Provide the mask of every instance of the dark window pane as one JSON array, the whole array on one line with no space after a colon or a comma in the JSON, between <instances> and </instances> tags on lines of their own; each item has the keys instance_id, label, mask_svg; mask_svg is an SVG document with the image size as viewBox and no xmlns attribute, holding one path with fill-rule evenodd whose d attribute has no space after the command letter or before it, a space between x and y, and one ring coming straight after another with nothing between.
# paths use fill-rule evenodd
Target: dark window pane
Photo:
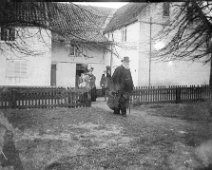
<instances>
[{"instance_id":1,"label":"dark window pane","mask_svg":"<svg viewBox=\"0 0 212 170\"><path fill-rule=\"evenodd\" d=\"M170 4L167 2L166 1L163 5L163 16L169 16L170 14Z\"/></svg>"}]
</instances>

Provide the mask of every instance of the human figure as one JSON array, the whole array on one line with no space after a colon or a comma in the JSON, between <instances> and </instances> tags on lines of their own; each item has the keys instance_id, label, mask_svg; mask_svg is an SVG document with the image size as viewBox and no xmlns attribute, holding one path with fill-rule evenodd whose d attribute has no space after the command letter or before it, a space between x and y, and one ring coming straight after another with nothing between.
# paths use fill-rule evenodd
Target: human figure
<instances>
[{"instance_id":1,"label":"human figure","mask_svg":"<svg viewBox=\"0 0 212 170\"><path fill-rule=\"evenodd\" d=\"M106 102L106 94L105 93L106 89L105 85L106 87L106 78L105 74L106 76L106 71L103 72L105 73L103 73L100 81L100 85L102 88L102 94L104 97Z\"/></svg>"},{"instance_id":2,"label":"human figure","mask_svg":"<svg viewBox=\"0 0 212 170\"><path fill-rule=\"evenodd\" d=\"M126 110L129 106L130 93L132 92L134 87L132 78L129 66L129 57L125 57L121 60L122 62L122 64L116 68L112 76L113 86L113 91L116 95L117 101L114 101L118 103L117 104L113 109L114 110L114 114L120 114L120 110L123 116L126 116Z\"/></svg>"},{"instance_id":3,"label":"human figure","mask_svg":"<svg viewBox=\"0 0 212 170\"><path fill-rule=\"evenodd\" d=\"M113 83L112 84L111 70L110 66L107 66L106 69L106 81L105 85L106 93L105 91L106 95L106 98L108 98L108 96L109 90L110 90Z\"/></svg>"},{"instance_id":4,"label":"human figure","mask_svg":"<svg viewBox=\"0 0 212 170\"><path fill-rule=\"evenodd\" d=\"M91 96L90 89L91 91L90 82L90 76L84 73L81 73L81 75L79 79L79 88L88 90L88 93L82 93L84 94L80 96L79 101L83 103L84 102L88 102L88 104L90 100L91 102Z\"/></svg>"},{"instance_id":5,"label":"human figure","mask_svg":"<svg viewBox=\"0 0 212 170\"><path fill-rule=\"evenodd\" d=\"M89 75L90 81L91 95L91 101L96 101L97 96L96 91L96 85L95 84L96 78L93 74L93 72L94 68L92 67L87 71L89 72L85 75Z\"/></svg>"}]
</instances>

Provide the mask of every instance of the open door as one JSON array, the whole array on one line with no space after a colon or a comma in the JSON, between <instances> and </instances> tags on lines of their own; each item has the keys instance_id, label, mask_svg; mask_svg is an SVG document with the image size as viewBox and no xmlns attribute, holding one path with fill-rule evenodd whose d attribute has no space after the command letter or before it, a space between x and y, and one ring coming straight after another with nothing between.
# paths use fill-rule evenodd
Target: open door
<instances>
[{"instance_id":1,"label":"open door","mask_svg":"<svg viewBox=\"0 0 212 170\"><path fill-rule=\"evenodd\" d=\"M87 65L83 64L76 64L76 82L75 80L76 84L75 82L75 87L79 87L79 78L81 75L81 73L85 73L87 70Z\"/></svg>"},{"instance_id":2,"label":"open door","mask_svg":"<svg viewBox=\"0 0 212 170\"><path fill-rule=\"evenodd\" d=\"M56 64L52 64L51 67L51 86L56 86Z\"/></svg>"}]
</instances>

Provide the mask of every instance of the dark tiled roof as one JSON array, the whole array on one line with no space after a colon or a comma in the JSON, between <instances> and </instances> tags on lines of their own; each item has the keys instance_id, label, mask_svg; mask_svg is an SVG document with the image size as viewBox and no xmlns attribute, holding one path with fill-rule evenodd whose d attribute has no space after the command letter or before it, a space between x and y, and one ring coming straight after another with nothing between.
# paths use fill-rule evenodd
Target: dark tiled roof
<instances>
[{"instance_id":1,"label":"dark tiled roof","mask_svg":"<svg viewBox=\"0 0 212 170\"><path fill-rule=\"evenodd\" d=\"M43 3L34 3L30 2L18 3L6 3L1 2L0 7L0 24L1 26L14 25L18 26L23 25L34 25L45 26L46 24L47 19L47 15L45 12L45 4Z\"/></svg>"},{"instance_id":2,"label":"dark tiled roof","mask_svg":"<svg viewBox=\"0 0 212 170\"><path fill-rule=\"evenodd\" d=\"M104 37L102 32L102 28L111 10L111 9L100 8L88 6L81 6L70 4L58 3L56 3L52 6L48 6L51 8L55 8L48 11L56 11L51 13L49 17L53 19L50 21L51 26L54 31L59 32L63 31L63 35L67 35L70 39L75 40L87 41L98 42L106 42L108 41L106 37ZM57 11L60 11L60 14L57 13Z\"/></svg>"},{"instance_id":3,"label":"dark tiled roof","mask_svg":"<svg viewBox=\"0 0 212 170\"><path fill-rule=\"evenodd\" d=\"M0 25L6 25L8 24L17 26L21 25L22 26L30 25L35 26L41 26L49 29L60 36L55 37L61 37L70 40L80 41L99 42L108 42L108 40L103 36L102 32L102 28L107 17L111 11L111 9L101 9L89 6L81 6L75 5L71 3L55 3L49 2L45 3L37 2L31 3L33 2L25 2L23 3L18 2L14 3L6 3L0 6ZM8 10L2 10L3 6Z\"/></svg>"},{"instance_id":4,"label":"dark tiled roof","mask_svg":"<svg viewBox=\"0 0 212 170\"><path fill-rule=\"evenodd\" d=\"M120 8L114 13L113 17L107 26L104 31L104 33L113 31L117 29L119 29L124 26L128 25L136 21L137 21L137 17L140 12L147 6L147 3L128 3L128 4Z\"/></svg>"}]
</instances>

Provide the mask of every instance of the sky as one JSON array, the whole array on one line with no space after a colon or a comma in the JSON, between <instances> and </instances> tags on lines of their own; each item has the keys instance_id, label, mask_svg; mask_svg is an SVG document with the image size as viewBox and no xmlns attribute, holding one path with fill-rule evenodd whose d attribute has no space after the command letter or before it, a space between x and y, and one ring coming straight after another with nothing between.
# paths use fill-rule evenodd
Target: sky
<instances>
[{"instance_id":1,"label":"sky","mask_svg":"<svg viewBox=\"0 0 212 170\"><path fill-rule=\"evenodd\" d=\"M84 5L88 5L102 7L117 8L119 8L127 4L129 2L73 2L76 4Z\"/></svg>"}]
</instances>

